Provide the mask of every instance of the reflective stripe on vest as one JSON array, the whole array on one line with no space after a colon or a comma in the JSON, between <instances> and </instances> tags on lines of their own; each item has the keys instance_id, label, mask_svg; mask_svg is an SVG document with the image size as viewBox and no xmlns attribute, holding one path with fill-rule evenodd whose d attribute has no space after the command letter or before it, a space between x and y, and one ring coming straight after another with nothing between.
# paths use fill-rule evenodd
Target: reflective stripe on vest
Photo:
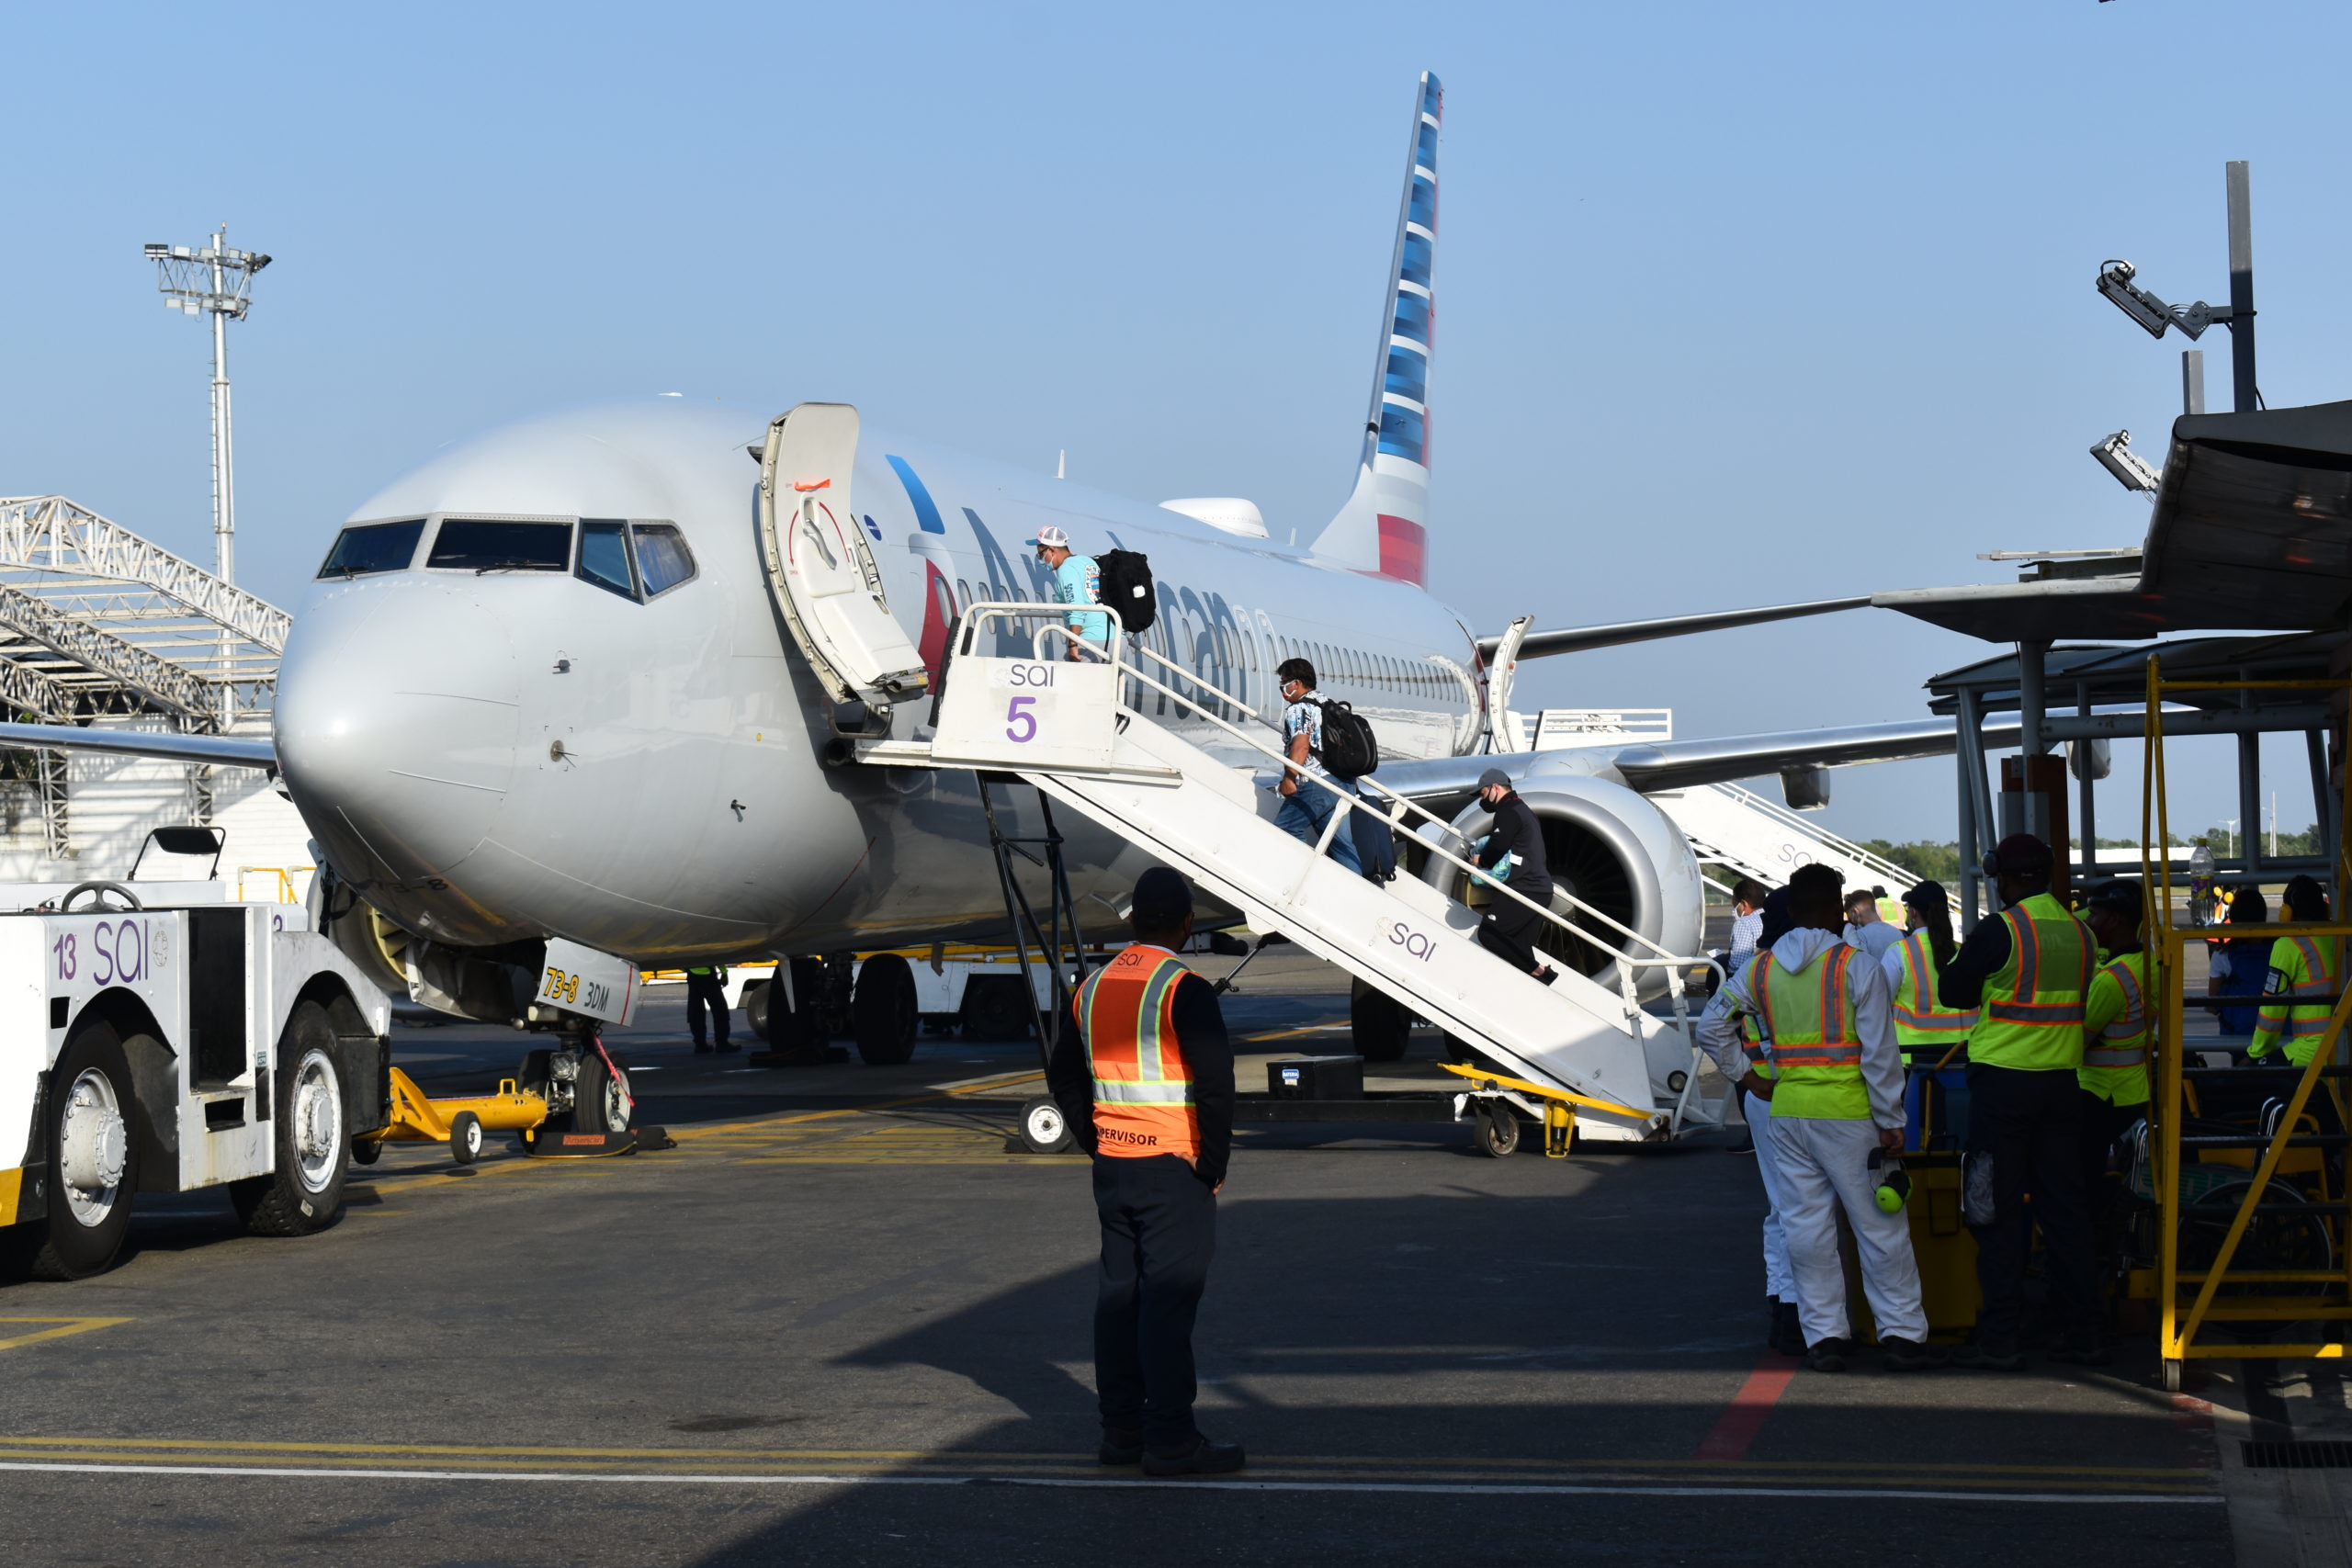
<instances>
[{"instance_id":1,"label":"reflective stripe on vest","mask_svg":"<svg viewBox=\"0 0 2352 1568\"><path fill-rule=\"evenodd\" d=\"M1899 1043L1950 1043L1965 1038L1978 1018L1975 1011L1943 1010L1934 995L1940 973L1925 931L1911 931L1902 941L1901 977L1891 1007Z\"/></svg>"},{"instance_id":2,"label":"reflective stripe on vest","mask_svg":"<svg viewBox=\"0 0 2352 1568\"><path fill-rule=\"evenodd\" d=\"M1970 1055L1975 1063L2021 1070L2071 1070L2081 1066L2086 996L2097 967L2095 944L2084 924L2047 892L2029 897L2002 916L2011 939L2011 953L2000 970L1987 982L1979 1023L1970 1036Z\"/></svg>"},{"instance_id":3,"label":"reflective stripe on vest","mask_svg":"<svg viewBox=\"0 0 2352 1568\"><path fill-rule=\"evenodd\" d=\"M1170 1153L1193 1161L1198 1155L1198 1126L1190 1074L1171 1021L1176 986L1191 971L1167 950L1138 943L1125 949L1087 978L1072 999L1072 1010L1087 1050L1092 1080L1098 1155L1138 1158Z\"/></svg>"},{"instance_id":4,"label":"reflective stripe on vest","mask_svg":"<svg viewBox=\"0 0 2352 1568\"><path fill-rule=\"evenodd\" d=\"M1763 1014L1762 987L1770 964L1770 954L1767 950L1750 959L1742 971L1741 983L1750 998L1752 1010L1740 1014L1741 1047L1750 1069L1769 1080L1775 1077L1766 1023Z\"/></svg>"},{"instance_id":5,"label":"reflective stripe on vest","mask_svg":"<svg viewBox=\"0 0 2352 1568\"><path fill-rule=\"evenodd\" d=\"M2124 1012L2099 1031L2100 1044L2086 1048L2083 1066L2092 1068L2116 1068L2140 1066L2147 1062L2149 1022L2141 985L2127 957L2109 963L2101 972L2114 978L2125 999Z\"/></svg>"},{"instance_id":6,"label":"reflective stripe on vest","mask_svg":"<svg viewBox=\"0 0 2352 1568\"><path fill-rule=\"evenodd\" d=\"M1867 1120L1870 1114L1868 1091L1860 1072L1861 1050L1848 985L1848 968L1860 951L1841 944L1818 955L1809 974L1759 964L1758 998L1778 1075L1772 1098L1774 1114L1799 1118Z\"/></svg>"},{"instance_id":7,"label":"reflective stripe on vest","mask_svg":"<svg viewBox=\"0 0 2352 1568\"><path fill-rule=\"evenodd\" d=\"M2339 981L2325 947L2307 937L2281 937L2274 941L2270 967L2284 973L2288 971L2279 962L2281 947L2290 949L2301 974L2284 991L2266 994L2258 1019L2259 1031L2280 1033L2288 1040L2320 1037L2325 1033L2333 1011Z\"/></svg>"}]
</instances>

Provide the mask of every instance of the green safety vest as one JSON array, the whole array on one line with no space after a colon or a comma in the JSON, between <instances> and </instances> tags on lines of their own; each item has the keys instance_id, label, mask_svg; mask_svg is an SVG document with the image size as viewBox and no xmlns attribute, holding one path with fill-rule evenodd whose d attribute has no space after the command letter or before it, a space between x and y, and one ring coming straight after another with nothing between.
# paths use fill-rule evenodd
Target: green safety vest
<instances>
[{"instance_id":1,"label":"green safety vest","mask_svg":"<svg viewBox=\"0 0 2352 1568\"><path fill-rule=\"evenodd\" d=\"M1766 1045L1760 1020L1762 1016L1761 989L1765 970L1760 967L1768 953L1759 952L1741 971L1739 983L1751 1000L1749 1009L1738 1015L1743 1052L1750 1069L1769 1082L1776 1077Z\"/></svg>"},{"instance_id":2,"label":"green safety vest","mask_svg":"<svg viewBox=\"0 0 2352 1568\"><path fill-rule=\"evenodd\" d=\"M2030 897L2002 915L2011 935L2011 952L2004 965L1985 983L1978 1022L1968 1038L1971 1062L2017 1070L2079 1070L2083 1063L2085 1003L2097 967L2095 941L2083 922L2047 892Z\"/></svg>"},{"instance_id":3,"label":"green safety vest","mask_svg":"<svg viewBox=\"0 0 2352 1568\"><path fill-rule=\"evenodd\" d=\"M2269 1055L2283 1035L2287 1062L2299 1067L2309 1064L2326 1032L2342 972L2338 942L2301 937L2280 937L2274 941L2269 960L2273 984L2282 982L2278 989L2267 991L2248 1055L2257 1058Z\"/></svg>"},{"instance_id":4,"label":"green safety vest","mask_svg":"<svg viewBox=\"0 0 2352 1568\"><path fill-rule=\"evenodd\" d=\"M2118 1107L2142 1106L2151 1100L2149 1058L2154 1021L2148 1005L2147 953L2142 950L2109 960L2095 975L2086 998L2083 1066L2076 1075L2081 1089Z\"/></svg>"},{"instance_id":5,"label":"green safety vest","mask_svg":"<svg viewBox=\"0 0 2352 1568\"><path fill-rule=\"evenodd\" d=\"M1906 934L1899 946L1901 973L1892 1002L1892 1014L1897 1043L1906 1048L1949 1047L1967 1040L1978 1016L1975 1011L1945 1010L1937 998L1940 972L1926 932L1916 931Z\"/></svg>"},{"instance_id":6,"label":"green safety vest","mask_svg":"<svg viewBox=\"0 0 2352 1568\"><path fill-rule=\"evenodd\" d=\"M1824 952L1804 968L1792 973L1774 963L1771 953L1760 953L1751 971L1750 994L1758 1007L1764 1040L1777 1079L1771 1100L1773 1115L1827 1120L1870 1120L1869 1093L1861 1073L1861 1048L1846 971L1860 951L1841 944Z\"/></svg>"}]
</instances>

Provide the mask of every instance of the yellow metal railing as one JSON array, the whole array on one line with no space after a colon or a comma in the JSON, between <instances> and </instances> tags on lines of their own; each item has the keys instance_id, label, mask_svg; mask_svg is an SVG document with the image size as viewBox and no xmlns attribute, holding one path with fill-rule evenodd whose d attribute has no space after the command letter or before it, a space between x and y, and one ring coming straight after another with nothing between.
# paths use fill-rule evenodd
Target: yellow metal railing
<instances>
[{"instance_id":1,"label":"yellow metal railing","mask_svg":"<svg viewBox=\"0 0 2352 1568\"><path fill-rule=\"evenodd\" d=\"M2297 689L2352 693L2352 679L2165 681L2158 656L2147 660L2142 847L2153 992L2162 1002L2154 1022L2154 1081L2147 1146L2151 1194L2156 1215L2158 1334L2165 1387L2177 1392L2185 1360L2204 1358L2346 1358L2352 1315L2352 1248L2347 1248L2340 1153L2333 1169L2326 1150L2344 1147L2341 1139L2312 1139L2302 1124L2314 1101L2332 1108L2337 1131L2348 1128L2344 1057L2352 988L2335 999L2325 1031L2270 1132L2255 1131L2232 1153L2258 1154L2211 1260L2184 1269L2180 1244L2193 1205L2191 1171L2227 1169L2224 1161L2203 1162L2185 1128L2196 1101L2187 1055L2199 1046L2187 1033L2186 958L2191 943L2210 940L2215 928L2177 922L2172 857L2149 847L2170 844L2165 765L2163 703L2182 694ZM2318 1224L2328 1244L2325 1268L2233 1267L2259 1215ZM2313 1325L2319 1336L2302 1342L2210 1338L2204 1331L2223 1325ZM2352 920L2259 926L2261 937L2324 940L2344 953ZM2335 889L2338 914L2352 879L2352 790L2347 790L2338 827ZM2278 1180L2283 1166L2317 1178L2315 1192ZM2324 1286L2321 1294L2264 1293L2260 1286ZM2284 1193L2293 1201L2265 1210L2265 1199ZM2222 1212L2214 1205L2197 1217L2211 1221Z\"/></svg>"}]
</instances>

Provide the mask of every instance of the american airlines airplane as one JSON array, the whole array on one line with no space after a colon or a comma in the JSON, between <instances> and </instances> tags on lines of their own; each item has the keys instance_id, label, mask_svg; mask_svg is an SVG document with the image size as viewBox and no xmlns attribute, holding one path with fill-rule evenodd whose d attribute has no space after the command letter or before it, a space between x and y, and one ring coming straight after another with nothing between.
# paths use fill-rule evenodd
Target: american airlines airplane
<instances>
[{"instance_id":1,"label":"american airlines airplane","mask_svg":"<svg viewBox=\"0 0 2352 1568\"><path fill-rule=\"evenodd\" d=\"M1697 866L1682 834L1642 793L1770 772L1949 751L1949 726L1913 725L1513 756L1498 723L1514 648L1482 635L1429 593L1429 391L1441 87L1425 74L1415 96L1406 185L1356 483L1336 517L1301 544L1272 536L1252 503L1228 498L1139 503L872 427L840 405L803 404L779 419L664 396L529 419L446 451L363 502L331 545L285 651L268 740L0 725L5 739L276 769L316 838L335 931L392 985L447 1012L503 1021L520 1014L551 937L650 965L865 951L1003 934L1008 918L973 773L860 765L855 737L923 732L955 617L975 602L1052 599L1052 579L1024 542L1056 524L1085 552L1125 547L1148 556L1160 609L1145 644L1261 715L1278 711L1273 668L1295 654L1374 724L1385 751L1379 781L1427 805L1468 806L1478 770L1498 763L1522 780L1566 888L1673 952L1696 950L1702 909ZM1148 856L1087 823L1063 823L1075 893L1114 908ZM794 573L823 558L887 618L844 657ZM1528 655L1848 606L1840 601L1545 635L1526 643ZM778 454L815 440L837 460L821 490L794 489Z\"/></svg>"}]
</instances>

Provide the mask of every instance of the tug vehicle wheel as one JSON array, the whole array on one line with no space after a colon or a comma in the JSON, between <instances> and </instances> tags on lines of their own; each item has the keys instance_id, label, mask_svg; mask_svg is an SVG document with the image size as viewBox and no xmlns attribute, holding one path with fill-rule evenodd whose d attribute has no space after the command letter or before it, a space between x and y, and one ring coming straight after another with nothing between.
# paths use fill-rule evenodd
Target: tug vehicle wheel
<instances>
[{"instance_id":1,"label":"tug vehicle wheel","mask_svg":"<svg viewBox=\"0 0 2352 1568\"><path fill-rule=\"evenodd\" d=\"M1497 1159L1512 1156L1520 1146L1521 1128L1517 1118L1508 1104L1498 1100L1482 1105L1476 1113L1476 1140L1480 1152Z\"/></svg>"},{"instance_id":2,"label":"tug vehicle wheel","mask_svg":"<svg viewBox=\"0 0 2352 1568\"><path fill-rule=\"evenodd\" d=\"M135 1103L125 1048L110 1026L94 1021L68 1043L51 1077L45 1114L47 1218L32 1228L40 1235L28 1263L34 1278L55 1280L81 1279L105 1271L116 1262L126 1237L139 1175L139 1142L134 1123Z\"/></svg>"},{"instance_id":3,"label":"tug vehicle wheel","mask_svg":"<svg viewBox=\"0 0 2352 1568\"><path fill-rule=\"evenodd\" d=\"M248 1230L261 1235L297 1236L324 1229L341 1216L344 1187L353 1151L345 1120L344 1093L334 1058L335 1036L322 1007L306 1001L294 1009L279 1042L272 1084L275 1168L270 1174L228 1183L232 1201Z\"/></svg>"}]
</instances>

